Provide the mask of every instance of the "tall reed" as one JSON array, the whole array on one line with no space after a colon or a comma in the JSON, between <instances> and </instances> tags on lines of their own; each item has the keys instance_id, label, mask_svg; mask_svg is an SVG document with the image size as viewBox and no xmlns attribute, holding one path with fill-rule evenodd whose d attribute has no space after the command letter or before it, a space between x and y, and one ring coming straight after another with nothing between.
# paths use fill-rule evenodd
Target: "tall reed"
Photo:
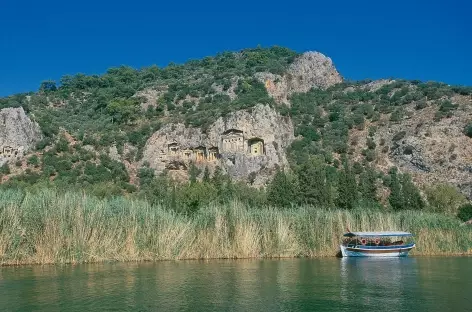
<instances>
[{"instance_id":1,"label":"tall reed","mask_svg":"<svg viewBox=\"0 0 472 312\"><path fill-rule=\"evenodd\" d=\"M121 197L104 200L74 192L61 194L51 190L46 189L33 193L25 193L14 190L0 190L0 264L53 263L72 263L106 261L130 261L172 259L231 258L266 257L303 257L334 256L338 252L341 236L347 227L356 231L381 230L408 230L415 234L417 246L412 255L435 255L472 254L472 228L459 225L459 221L448 216L415 211L388 213L377 211L354 211L317 209L309 206L284 210L270 208L248 209L236 201L223 206L210 205L201 209L192 216L185 216L159 206L153 206L143 201L131 200Z\"/></svg>"}]
</instances>

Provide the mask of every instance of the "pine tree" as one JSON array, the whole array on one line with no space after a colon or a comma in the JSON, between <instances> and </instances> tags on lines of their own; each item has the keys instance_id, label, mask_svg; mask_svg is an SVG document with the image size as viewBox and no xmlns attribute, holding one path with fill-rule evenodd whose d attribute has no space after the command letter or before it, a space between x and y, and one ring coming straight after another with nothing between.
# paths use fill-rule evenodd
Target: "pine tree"
<instances>
[{"instance_id":1,"label":"pine tree","mask_svg":"<svg viewBox=\"0 0 472 312\"><path fill-rule=\"evenodd\" d=\"M205 166L204 173L203 172L203 177L202 181L206 183L209 183L210 181L210 172L207 166Z\"/></svg>"},{"instance_id":2,"label":"pine tree","mask_svg":"<svg viewBox=\"0 0 472 312\"><path fill-rule=\"evenodd\" d=\"M216 185L215 186L221 185L223 182L223 174L222 169L218 166L216 166L215 170L214 170L212 179L211 180L212 183Z\"/></svg>"},{"instance_id":3,"label":"pine tree","mask_svg":"<svg viewBox=\"0 0 472 312\"><path fill-rule=\"evenodd\" d=\"M302 164L297 172L299 184L300 194L299 198L301 203L307 203L316 206L329 206L332 202L330 194L331 194L331 188L330 183L327 183L327 179L326 166L323 160L317 159L309 159Z\"/></svg>"},{"instance_id":4,"label":"pine tree","mask_svg":"<svg viewBox=\"0 0 472 312\"><path fill-rule=\"evenodd\" d=\"M278 170L275 175L268 187L268 200L272 205L280 207L289 207L297 201L297 186L294 177L280 170Z\"/></svg>"},{"instance_id":5,"label":"pine tree","mask_svg":"<svg viewBox=\"0 0 472 312\"><path fill-rule=\"evenodd\" d=\"M347 159L343 159L343 169L340 171L338 179L338 195L336 203L340 208L350 209L354 208L357 202L358 198L358 193L356 180L355 175L349 165Z\"/></svg>"},{"instance_id":6,"label":"pine tree","mask_svg":"<svg viewBox=\"0 0 472 312\"><path fill-rule=\"evenodd\" d=\"M403 209L421 210L425 207L425 203L420 194L419 191L412 181L410 176L407 174L403 174L401 180L402 189L403 203Z\"/></svg>"},{"instance_id":7,"label":"pine tree","mask_svg":"<svg viewBox=\"0 0 472 312\"><path fill-rule=\"evenodd\" d=\"M397 210L405 210L409 209L414 210L419 210L425 208L425 203L421 196L419 191L412 181L410 175L406 174L399 174L395 167L390 170L390 175L391 179L390 188L389 202L392 209Z\"/></svg>"},{"instance_id":8,"label":"pine tree","mask_svg":"<svg viewBox=\"0 0 472 312\"><path fill-rule=\"evenodd\" d=\"M171 198L170 206L173 211L177 210L177 199L176 186L174 185L172 185Z\"/></svg>"},{"instance_id":9,"label":"pine tree","mask_svg":"<svg viewBox=\"0 0 472 312\"><path fill-rule=\"evenodd\" d=\"M217 198L218 196L220 202L225 202L230 199L231 195L231 181L228 177L224 175L222 170L218 165L213 172L213 178L212 176L211 182L214 186L217 192Z\"/></svg>"},{"instance_id":10,"label":"pine tree","mask_svg":"<svg viewBox=\"0 0 472 312\"><path fill-rule=\"evenodd\" d=\"M389 203L393 210L399 210L403 209L404 205L402 193L402 189L400 180L398 175L399 175L396 168L395 167L390 170L390 194L388 199Z\"/></svg>"},{"instance_id":11,"label":"pine tree","mask_svg":"<svg viewBox=\"0 0 472 312\"><path fill-rule=\"evenodd\" d=\"M377 177L375 171L369 165L364 172L360 175L359 187L362 198L369 201L377 201L377 188L376 183Z\"/></svg>"},{"instance_id":12,"label":"pine tree","mask_svg":"<svg viewBox=\"0 0 472 312\"><path fill-rule=\"evenodd\" d=\"M6 163L0 167L0 173L3 174L7 175L11 173L9 165Z\"/></svg>"},{"instance_id":13,"label":"pine tree","mask_svg":"<svg viewBox=\"0 0 472 312\"><path fill-rule=\"evenodd\" d=\"M191 184L193 184L197 182L197 178L198 176L201 172L201 170L196 167L194 163L191 163L189 170L188 169L189 175L189 180Z\"/></svg>"}]
</instances>

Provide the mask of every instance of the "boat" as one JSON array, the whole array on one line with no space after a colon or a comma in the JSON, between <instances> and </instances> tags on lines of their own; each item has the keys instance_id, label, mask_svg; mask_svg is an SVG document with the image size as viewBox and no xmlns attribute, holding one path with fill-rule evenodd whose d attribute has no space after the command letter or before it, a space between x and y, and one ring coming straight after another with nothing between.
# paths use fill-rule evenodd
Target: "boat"
<instances>
[{"instance_id":1,"label":"boat","mask_svg":"<svg viewBox=\"0 0 472 312\"><path fill-rule=\"evenodd\" d=\"M412 239L412 234L408 232L394 231L368 232L353 232L349 231L343 235L345 238L340 246L342 255L344 257L402 257L407 256L411 249L415 248L416 246Z\"/></svg>"}]
</instances>

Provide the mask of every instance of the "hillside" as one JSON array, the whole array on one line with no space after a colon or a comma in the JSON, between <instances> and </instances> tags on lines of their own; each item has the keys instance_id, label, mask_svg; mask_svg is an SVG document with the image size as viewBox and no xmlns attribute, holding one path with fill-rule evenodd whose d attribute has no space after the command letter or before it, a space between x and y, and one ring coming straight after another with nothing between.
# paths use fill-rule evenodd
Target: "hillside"
<instances>
[{"instance_id":1,"label":"hillside","mask_svg":"<svg viewBox=\"0 0 472 312\"><path fill-rule=\"evenodd\" d=\"M102 76L64 76L59 83L48 81L42 82L38 92L14 95L0 99L1 113L16 107L20 115L23 109L30 118L17 123L41 128L41 133L16 131L14 136L28 136L28 146L13 138L1 140L1 149L21 149L25 152L10 158L0 156L3 187L63 187L84 189L100 196L127 194L174 205L180 201L189 211L208 201L222 201L235 197L252 205L267 204L283 206L299 203L347 208L362 206L389 209L432 209L456 214L458 207L472 198L471 159L472 116L472 88L439 83L390 79L375 81L344 81L329 58L317 52L296 53L286 48L272 47L220 53L216 56L160 68L154 66L137 70L127 67L111 68ZM5 116L1 130L11 135Z\"/></svg>"}]
</instances>

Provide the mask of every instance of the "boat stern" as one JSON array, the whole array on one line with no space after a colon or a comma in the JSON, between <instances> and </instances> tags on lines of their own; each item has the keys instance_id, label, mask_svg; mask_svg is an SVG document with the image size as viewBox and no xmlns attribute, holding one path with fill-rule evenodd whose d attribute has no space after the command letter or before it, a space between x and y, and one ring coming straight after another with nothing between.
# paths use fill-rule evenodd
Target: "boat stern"
<instances>
[{"instance_id":1,"label":"boat stern","mask_svg":"<svg viewBox=\"0 0 472 312\"><path fill-rule=\"evenodd\" d=\"M340 248L342 256L342 257L346 257L348 256L346 252L346 247L345 247L341 245L340 244Z\"/></svg>"}]
</instances>

